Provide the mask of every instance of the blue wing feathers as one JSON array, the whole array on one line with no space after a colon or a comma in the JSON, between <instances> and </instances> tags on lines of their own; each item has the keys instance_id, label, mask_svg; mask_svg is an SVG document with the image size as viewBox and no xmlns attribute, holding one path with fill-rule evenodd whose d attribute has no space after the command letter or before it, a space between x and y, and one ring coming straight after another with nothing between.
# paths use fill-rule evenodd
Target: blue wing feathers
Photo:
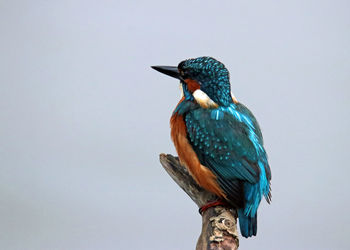
<instances>
[{"instance_id":1,"label":"blue wing feathers","mask_svg":"<svg viewBox=\"0 0 350 250\"><path fill-rule=\"evenodd\" d=\"M217 109L203 109L199 107L192 108L185 115L185 119L189 140L202 165L208 167L217 177L218 182L230 202L239 209L240 228L243 236L248 237L256 234L256 219L257 209L263 195L269 202L270 198L270 186L271 172L268 164L266 152L263 147L263 138L258 123L252 114L246 107L241 104L232 104L228 107L220 107Z\"/></svg>"}]
</instances>

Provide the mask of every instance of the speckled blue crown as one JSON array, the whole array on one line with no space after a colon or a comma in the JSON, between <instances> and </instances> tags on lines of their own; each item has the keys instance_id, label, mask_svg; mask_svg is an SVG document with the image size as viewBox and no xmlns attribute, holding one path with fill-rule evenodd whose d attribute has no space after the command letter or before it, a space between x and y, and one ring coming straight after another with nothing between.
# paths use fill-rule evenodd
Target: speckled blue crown
<instances>
[{"instance_id":1,"label":"speckled blue crown","mask_svg":"<svg viewBox=\"0 0 350 250\"><path fill-rule=\"evenodd\" d=\"M232 99L230 95L231 89L230 91L229 73L224 64L211 57L200 57L193 59L189 59L181 62L178 66L179 69L185 73L185 77L198 81L201 85L201 90L205 92L211 99L220 105L226 106L232 103Z\"/></svg>"}]
</instances>

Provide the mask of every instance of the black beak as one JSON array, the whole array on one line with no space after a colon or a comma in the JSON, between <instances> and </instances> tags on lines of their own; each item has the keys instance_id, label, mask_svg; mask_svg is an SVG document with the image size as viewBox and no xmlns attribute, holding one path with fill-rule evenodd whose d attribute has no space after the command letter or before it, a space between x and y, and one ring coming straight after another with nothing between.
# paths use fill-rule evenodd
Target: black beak
<instances>
[{"instance_id":1,"label":"black beak","mask_svg":"<svg viewBox=\"0 0 350 250\"><path fill-rule=\"evenodd\" d=\"M154 69L169 76L173 77L177 79L182 80L182 77L181 77L177 67L173 66L150 66Z\"/></svg>"}]
</instances>

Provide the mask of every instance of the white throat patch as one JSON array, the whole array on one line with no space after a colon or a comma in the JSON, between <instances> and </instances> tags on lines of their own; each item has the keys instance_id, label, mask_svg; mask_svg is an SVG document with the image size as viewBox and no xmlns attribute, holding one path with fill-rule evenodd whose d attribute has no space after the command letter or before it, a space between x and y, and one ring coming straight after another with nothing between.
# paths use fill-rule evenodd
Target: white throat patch
<instances>
[{"instance_id":1,"label":"white throat patch","mask_svg":"<svg viewBox=\"0 0 350 250\"><path fill-rule=\"evenodd\" d=\"M193 94L192 94L197 103L203 108L217 108L219 105L212 100L207 94L199 89L198 89L196 90L195 90Z\"/></svg>"},{"instance_id":2,"label":"white throat patch","mask_svg":"<svg viewBox=\"0 0 350 250\"><path fill-rule=\"evenodd\" d=\"M203 108L217 108L219 105L212 100L207 94L199 89L198 89L192 94L197 103ZM184 95L182 84L180 82L179 88L180 86L180 92L181 98L185 96ZM238 101L231 91L231 93L232 99L234 103L238 103Z\"/></svg>"},{"instance_id":3,"label":"white throat patch","mask_svg":"<svg viewBox=\"0 0 350 250\"><path fill-rule=\"evenodd\" d=\"M180 83L180 92L181 92L180 96L181 100L183 96L184 98L184 90L182 86L182 83Z\"/></svg>"}]
</instances>

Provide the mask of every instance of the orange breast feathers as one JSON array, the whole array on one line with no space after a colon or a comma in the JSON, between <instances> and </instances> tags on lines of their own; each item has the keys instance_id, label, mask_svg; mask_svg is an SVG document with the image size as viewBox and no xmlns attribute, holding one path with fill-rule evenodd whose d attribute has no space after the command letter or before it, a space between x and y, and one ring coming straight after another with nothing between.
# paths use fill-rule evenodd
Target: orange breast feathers
<instances>
[{"instance_id":1,"label":"orange breast feathers","mask_svg":"<svg viewBox=\"0 0 350 250\"><path fill-rule=\"evenodd\" d=\"M201 164L197 156L189 142L187 138L187 132L186 125L182 116L175 113L171 118L170 124L171 126L171 137L173 141L179 157L181 163L185 165L189 171L192 176L199 185L205 189L215 194L220 197L227 199L226 195L224 193L217 183L216 176L206 167Z\"/></svg>"}]
</instances>

